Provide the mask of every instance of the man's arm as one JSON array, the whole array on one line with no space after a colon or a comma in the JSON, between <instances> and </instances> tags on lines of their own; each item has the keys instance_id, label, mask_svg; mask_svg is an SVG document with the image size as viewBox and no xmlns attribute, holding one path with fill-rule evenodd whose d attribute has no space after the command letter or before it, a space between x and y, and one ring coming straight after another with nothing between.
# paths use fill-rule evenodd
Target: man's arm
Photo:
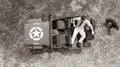
<instances>
[{"instance_id":1,"label":"man's arm","mask_svg":"<svg viewBox=\"0 0 120 67\"><path fill-rule=\"evenodd\" d=\"M92 32L92 34L94 34L94 30L92 25L89 20L86 20L86 24L91 28Z\"/></svg>"},{"instance_id":2,"label":"man's arm","mask_svg":"<svg viewBox=\"0 0 120 67\"><path fill-rule=\"evenodd\" d=\"M74 19L71 19L71 21L74 27L75 27L75 23Z\"/></svg>"},{"instance_id":3,"label":"man's arm","mask_svg":"<svg viewBox=\"0 0 120 67\"><path fill-rule=\"evenodd\" d=\"M79 26L81 21L81 17L75 17L77 18L73 18L73 26L76 27L77 26L78 27Z\"/></svg>"}]
</instances>

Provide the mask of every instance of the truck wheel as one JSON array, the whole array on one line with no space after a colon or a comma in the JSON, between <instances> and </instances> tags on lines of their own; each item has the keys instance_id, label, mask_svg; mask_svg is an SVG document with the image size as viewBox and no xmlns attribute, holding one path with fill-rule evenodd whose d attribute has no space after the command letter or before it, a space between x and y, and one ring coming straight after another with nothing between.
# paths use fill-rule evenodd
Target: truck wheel
<instances>
[{"instance_id":1,"label":"truck wheel","mask_svg":"<svg viewBox=\"0 0 120 67\"><path fill-rule=\"evenodd\" d=\"M30 49L31 53L34 54L36 53L36 50L34 49Z\"/></svg>"}]
</instances>

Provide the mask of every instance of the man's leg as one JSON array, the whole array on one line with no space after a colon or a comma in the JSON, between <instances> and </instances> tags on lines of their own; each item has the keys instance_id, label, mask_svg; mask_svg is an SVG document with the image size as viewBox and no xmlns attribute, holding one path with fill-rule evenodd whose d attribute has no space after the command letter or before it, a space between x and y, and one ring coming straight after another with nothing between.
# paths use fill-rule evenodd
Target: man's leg
<instances>
[{"instance_id":1,"label":"man's leg","mask_svg":"<svg viewBox=\"0 0 120 67\"><path fill-rule=\"evenodd\" d=\"M75 40L76 36L78 33L77 29L75 27L71 40L71 42L72 46Z\"/></svg>"},{"instance_id":2,"label":"man's leg","mask_svg":"<svg viewBox=\"0 0 120 67\"><path fill-rule=\"evenodd\" d=\"M84 30L79 30L79 32L81 36L80 40L79 38L79 43L83 43L83 41L86 37L86 34Z\"/></svg>"}]
</instances>

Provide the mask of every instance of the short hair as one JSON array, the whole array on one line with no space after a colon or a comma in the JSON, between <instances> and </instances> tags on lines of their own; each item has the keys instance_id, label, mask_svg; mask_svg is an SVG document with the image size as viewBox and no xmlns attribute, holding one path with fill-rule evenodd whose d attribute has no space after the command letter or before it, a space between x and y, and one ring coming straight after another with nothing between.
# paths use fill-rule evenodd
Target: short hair
<instances>
[{"instance_id":1,"label":"short hair","mask_svg":"<svg viewBox=\"0 0 120 67\"><path fill-rule=\"evenodd\" d=\"M85 14L84 16L83 14L81 17L81 20L85 20L86 18Z\"/></svg>"}]
</instances>

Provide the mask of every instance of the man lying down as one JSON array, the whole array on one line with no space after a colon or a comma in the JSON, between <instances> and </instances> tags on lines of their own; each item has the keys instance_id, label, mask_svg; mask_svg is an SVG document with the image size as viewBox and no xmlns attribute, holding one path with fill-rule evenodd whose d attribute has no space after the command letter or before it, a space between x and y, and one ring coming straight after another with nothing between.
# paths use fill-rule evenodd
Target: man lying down
<instances>
[{"instance_id":1,"label":"man lying down","mask_svg":"<svg viewBox=\"0 0 120 67\"><path fill-rule=\"evenodd\" d=\"M86 47L90 47L91 45L92 40L94 39L94 36L91 32L91 28L90 30L89 26L86 25L85 28L86 37L83 42L83 46ZM95 30L95 20L91 18L90 19L90 23L92 24L93 28L94 32Z\"/></svg>"}]
</instances>

